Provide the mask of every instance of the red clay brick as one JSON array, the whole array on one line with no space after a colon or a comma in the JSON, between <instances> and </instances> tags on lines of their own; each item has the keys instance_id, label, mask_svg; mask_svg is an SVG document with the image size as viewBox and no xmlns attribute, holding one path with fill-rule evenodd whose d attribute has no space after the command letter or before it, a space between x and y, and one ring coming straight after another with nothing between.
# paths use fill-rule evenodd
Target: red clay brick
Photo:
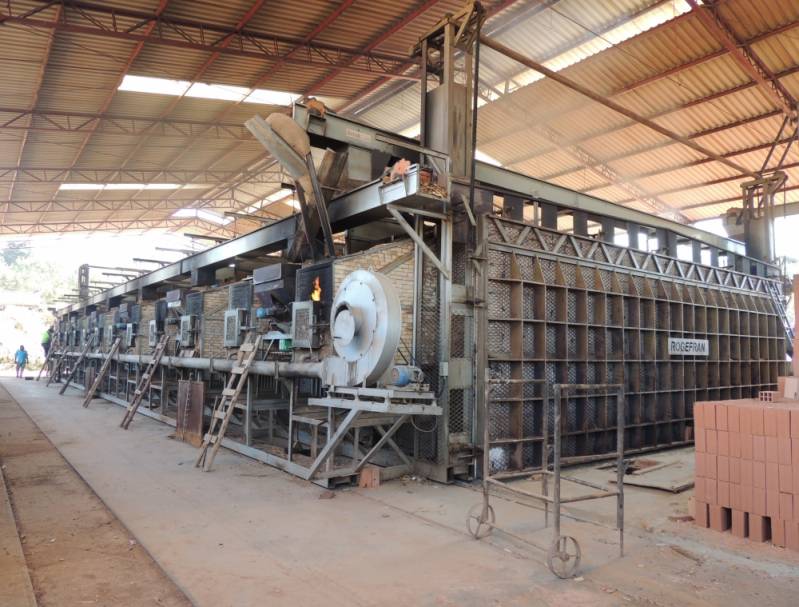
<instances>
[{"instance_id":1,"label":"red clay brick","mask_svg":"<svg viewBox=\"0 0 799 607\"><path fill-rule=\"evenodd\" d=\"M707 453L714 454L718 454L718 435L716 430L712 430L708 429L710 430L706 430L706 449Z\"/></svg>"},{"instance_id":2,"label":"red clay brick","mask_svg":"<svg viewBox=\"0 0 799 607\"><path fill-rule=\"evenodd\" d=\"M777 437L767 436L765 438L766 462L775 463L779 463L779 445Z\"/></svg>"},{"instance_id":3,"label":"red clay brick","mask_svg":"<svg viewBox=\"0 0 799 607\"><path fill-rule=\"evenodd\" d=\"M753 441L753 458L755 461L759 461L763 462L767 461L766 456L766 437L756 435L752 437Z\"/></svg>"},{"instance_id":4,"label":"red clay brick","mask_svg":"<svg viewBox=\"0 0 799 607\"><path fill-rule=\"evenodd\" d=\"M742 433L740 436L741 454L741 458L745 460L753 460L753 439L754 437L750 434L746 434Z\"/></svg>"},{"instance_id":5,"label":"red clay brick","mask_svg":"<svg viewBox=\"0 0 799 607\"><path fill-rule=\"evenodd\" d=\"M793 495L789 493L780 493L779 495L780 505L779 509L780 513L779 517L783 520L793 520Z\"/></svg>"},{"instance_id":6,"label":"red clay brick","mask_svg":"<svg viewBox=\"0 0 799 607\"><path fill-rule=\"evenodd\" d=\"M764 429L764 421L763 408L759 406L749 407L751 422L751 433L756 436L765 436Z\"/></svg>"},{"instance_id":7,"label":"red clay brick","mask_svg":"<svg viewBox=\"0 0 799 607\"><path fill-rule=\"evenodd\" d=\"M730 482L730 462L729 457L719 455L717 458L717 474L716 478L721 481Z\"/></svg>"},{"instance_id":8,"label":"red clay brick","mask_svg":"<svg viewBox=\"0 0 799 607\"><path fill-rule=\"evenodd\" d=\"M730 482L737 485L741 484L741 460L737 458L730 458L729 462L730 478Z\"/></svg>"},{"instance_id":9,"label":"red clay brick","mask_svg":"<svg viewBox=\"0 0 799 607\"><path fill-rule=\"evenodd\" d=\"M735 405L729 405L727 409L728 421L728 428L731 433L741 433L740 424L740 409Z\"/></svg>"},{"instance_id":10,"label":"red clay brick","mask_svg":"<svg viewBox=\"0 0 799 607\"><path fill-rule=\"evenodd\" d=\"M704 403L700 402L696 402L693 407L694 429L704 429L705 426L703 412L705 407Z\"/></svg>"},{"instance_id":11,"label":"red clay brick","mask_svg":"<svg viewBox=\"0 0 799 607\"><path fill-rule=\"evenodd\" d=\"M765 489L766 487L766 465L764 462L752 461L753 477L753 487Z\"/></svg>"},{"instance_id":12,"label":"red clay brick","mask_svg":"<svg viewBox=\"0 0 799 607\"><path fill-rule=\"evenodd\" d=\"M764 407L763 411L764 427L764 432L765 436L768 436L778 437L777 430L777 410L772 407Z\"/></svg>"},{"instance_id":13,"label":"red clay brick","mask_svg":"<svg viewBox=\"0 0 799 607\"><path fill-rule=\"evenodd\" d=\"M694 435L695 451L703 453L707 451L706 442L706 436L705 431L703 428L696 426Z\"/></svg>"},{"instance_id":14,"label":"red clay brick","mask_svg":"<svg viewBox=\"0 0 799 607\"><path fill-rule=\"evenodd\" d=\"M778 491L766 490L766 515L775 518L779 518L780 510L780 495Z\"/></svg>"},{"instance_id":15,"label":"red clay brick","mask_svg":"<svg viewBox=\"0 0 799 607\"><path fill-rule=\"evenodd\" d=\"M731 498L730 483L725 481L717 481L717 503L722 506L727 507L731 507Z\"/></svg>"},{"instance_id":16,"label":"red clay brick","mask_svg":"<svg viewBox=\"0 0 799 607\"><path fill-rule=\"evenodd\" d=\"M778 463L784 465L791 465L792 461L792 454L791 439L787 438L778 438Z\"/></svg>"},{"instance_id":17,"label":"red clay brick","mask_svg":"<svg viewBox=\"0 0 799 607\"><path fill-rule=\"evenodd\" d=\"M790 521L785 521L785 525L786 547L791 550L799 551L799 522L792 520Z\"/></svg>"},{"instance_id":18,"label":"red clay brick","mask_svg":"<svg viewBox=\"0 0 799 607\"><path fill-rule=\"evenodd\" d=\"M706 502L707 500L706 496L705 481L707 479L696 477L694 485L694 496L697 501L702 502Z\"/></svg>"},{"instance_id":19,"label":"red clay brick","mask_svg":"<svg viewBox=\"0 0 799 607\"><path fill-rule=\"evenodd\" d=\"M768 522L764 516L756 514L750 512L748 517L749 535L749 540L757 542L764 542L770 539L769 527Z\"/></svg>"},{"instance_id":20,"label":"red clay brick","mask_svg":"<svg viewBox=\"0 0 799 607\"><path fill-rule=\"evenodd\" d=\"M728 418L727 407L726 403L717 403L715 406L715 410L716 422L715 426L717 430L725 431L729 430L728 422Z\"/></svg>"},{"instance_id":21,"label":"red clay brick","mask_svg":"<svg viewBox=\"0 0 799 607\"><path fill-rule=\"evenodd\" d=\"M749 511L762 516L766 516L767 512L766 495L766 489L753 488L752 493L752 509Z\"/></svg>"},{"instance_id":22,"label":"red clay brick","mask_svg":"<svg viewBox=\"0 0 799 607\"><path fill-rule=\"evenodd\" d=\"M791 411L791 428L790 433L792 438L799 439L799 408L793 408Z\"/></svg>"},{"instance_id":23,"label":"red clay brick","mask_svg":"<svg viewBox=\"0 0 799 607\"><path fill-rule=\"evenodd\" d=\"M697 525L704 528L709 528L709 513L708 504L704 502L696 500L694 507L694 520Z\"/></svg>"},{"instance_id":24,"label":"red clay brick","mask_svg":"<svg viewBox=\"0 0 799 607\"><path fill-rule=\"evenodd\" d=\"M730 486L730 504L733 509L743 510L741 486L737 484L731 483Z\"/></svg>"},{"instance_id":25,"label":"red clay brick","mask_svg":"<svg viewBox=\"0 0 799 607\"><path fill-rule=\"evenodd\" d=\"M753 487L753 462L746 460L740 460L740 466L741 484L745 486Z\"/></svg>"},{"instance_id":26,"label":"red clay brick","mask_svg":"<svg viewBox=\"0 0 799 607\"><path fill-rule=\"evenodd\" d=\"M739 433L735 432L729 432L729 454L731 458L741 458L741 437Z\"/></svg>"},{"instance_id":27,"label":"red clay brick","mask_svg":"<svg viewBox=\"0 0 799 607\"><path fill-rule=\"evenodd\" d=\"M715 412L715 405L712 403L704 403L703 414L703 420L705 429L716 429Z\"/></svg>"},{"instance_id":28,"label":"red clay brick","mask_svg":"<svg viewBox=\"0 0 799 607\"><path fill-rule=\"evenodd\" d=\"M718 475L718 467L717 463L718 459L718 456L710 454L704 454L704 464L705 478L717 479Z\"/></svg>"},{"instance_id":29,"label":"red clay brick","mask_svg":"<svg viewBox=\"0 0 799 607\"><path fill-rule=\"evenodd\" d=\"M718 447L718 451L719 455L728 456L730 455L729 438L729 432L725 431L718 430L717 433Z\"/></svg>"},{"instance_id":30,"label":"red clay brick","mask_svg":"<svg viewBox=\"0 0 799 607\"><path fill-rule=\"evenodd\" d=\"M751 409L745 406L739 407L740 426L740 430L741 434L746 435L752 435L752 416Z\"/></svg>"},{"instance_id":31,"label":"red clay brick","mask_svg":"<svg viewBox=\"0 0 799 607\"><path fill-rule=\"evenodd\" d=\"M779 465L776 463L769 462L765 464L766 470L766 489L769 491L779 491Z\"/></svg>"},{"instance_id":32,"label":"red clay brick","mask_svg":"<svg viewBox=\"0 0 799 607\"><path fill-rule=\"evenodd\" d=\"M786 544L785 522L778 518L771 517L771 541L776 546L785 548Z\"/></svg>"},{"instance_id":33,"label":"red clay brick","mask_svg":"<svg viewBox=\"0 0 799 607\"><path fill-rule=\"evenodd\" d=\"M705 454L700 452L695 452L695 477L699 478L703 478L706 476L705 469Z\"/></svg>"},{"instance_id":34,"label":"red clay brick","mask_svg":"<svg viewBox=\"0 0 799 607\"><path fill-rule=\"evenodd\" d=\"M781 438L790 438L790 409L786 406L781 406L775 410L775 413L777 421L777 436Z\"/></svg>"},{"instance_id":35,"label":"red clay brick","mask_svg":"<svg viewBox=\"0 0 799 607\"><path fill-rule=\"evenodd\" d=\"M799 468L799 438L792 438L791 441L792 464L795 468Z\"/></svg>"},{"instance_id":36,"label":"red clay brick","mask_svg":"<svg viewBox=\"0 0 799 607\"><path fill-rule=\"evenodd\" d=\"M717 481L714 479L704 479L705 491L705 497L706 501L710 504L718 505Z\"/></svg>"},{"instance_id":37,"label":"red clay brick","mask_svg":"<svg viewBox=\"0 0 799 607\"><path fill-rule=\"evenodd\" d=\"M779 465L779 491L787 493L793 493L794 489L793 480L793 469L791 466Z\"/></svg>"},{"instance_id":38,"label":"red clay brick","mask_svg":"<svg viewBox=\"0 0 799 607\"><path fill-rule=\"evenodd\" d=\"M748 535L748 515L744 512L733 508L731 518L731 524L732 534L740 538L746 538Z\"/></svg>"},{"instance_id":39,"label":"red clay brick","mask_svg":"<svg viewBox=\"0 0 799 607\"><path fill-rule=\"evenodd\" d=\"M752 494L753 490L751 486L740 486L739 488L741 509L744 511L749 512L753 511L753 505Z\"/></svg>"},{"instance_id":40,"label":"red clay brick","mask_svg":"<svg viewBox=\"0 0 799 607\"><path fill-rule=\"evenodd\" d=\"M716 531L722 532L728 530L730 527L731 522L730 509L721 506L710 504L709 506L710 522L710 528Z\"/></svg>"}]
</instances>

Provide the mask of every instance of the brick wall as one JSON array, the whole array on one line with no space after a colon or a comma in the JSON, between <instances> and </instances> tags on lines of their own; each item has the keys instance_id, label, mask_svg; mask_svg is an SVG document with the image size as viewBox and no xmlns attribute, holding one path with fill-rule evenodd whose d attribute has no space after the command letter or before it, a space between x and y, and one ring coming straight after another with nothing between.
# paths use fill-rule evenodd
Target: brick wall
<instances>
[{"instance_id":1,"label":"brick wall","mask_svg":"<svg viewBox=\"0 0 799 607\"><path fill-rule=\"evenodd\" d=\"M200 340L199 349L201 357L222 358L226 357L227 353L224 347L224 313L227 309L228 303L228 286L211 288L204 292L203 307L203 316L200 322Z\"/></svg>"},{"instance_id":2,"label":"brick wall","mask_svg":"<svg viewBox=\"0 0 799 607\"><path fill-rule=\"evenodd\" d=\"M138 328L138 336L136 340L136 352L140 354L148 354L151 350L149 343L149 321L155 318L155 302L142 302L140 308L140 320Z\"/></svg>"}]
</instances>

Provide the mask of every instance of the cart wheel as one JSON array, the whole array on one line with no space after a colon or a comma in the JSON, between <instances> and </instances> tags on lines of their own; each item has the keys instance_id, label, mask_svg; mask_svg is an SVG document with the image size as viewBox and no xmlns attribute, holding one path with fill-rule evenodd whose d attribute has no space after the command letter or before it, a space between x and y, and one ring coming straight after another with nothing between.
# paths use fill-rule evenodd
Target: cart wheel
<instances>
[{"instance_id":1,"label":"cart wheel","mask_svg":"<svg viewBox=\"0 0 799 607\"><path fill-rule=\"evenodd\" d=\"M579 566L581 558L581 551L578 543L575 538L568 536L561 536L552 542L547 555L547 563L550 570L553 574L562 579L567 579L573 577Z\"/></svg>"},{"instance_id":2,"label":"cart wheel","mask_svg":"<svg viewBox=\"0 0 799 607\"><path fill-rule=\"evenodd\" d=\"M476 539L481 539L491 534L495 520L495 513L493 507L490 505L487 506L487 519L483 519L483 503L478 503L470 508L467 518L467 527L470 534Z\"/></svg>"}]
</instances>

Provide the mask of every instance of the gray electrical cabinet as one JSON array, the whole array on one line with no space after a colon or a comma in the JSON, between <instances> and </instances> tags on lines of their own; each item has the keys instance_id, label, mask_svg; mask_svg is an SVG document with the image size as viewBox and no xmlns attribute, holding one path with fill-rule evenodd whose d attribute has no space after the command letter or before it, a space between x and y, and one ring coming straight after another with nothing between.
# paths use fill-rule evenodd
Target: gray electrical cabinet
<instances>
[{"instance_id":1,"label":"gray electrical cabinet","mask_svg":"<svg viewBox=\"0 0 799 607\"><path fill-rule=\"evenodd\" d=\"M192 348L195 344L195 334L196 316L192 314L180 316L180 323L179 340L181 348Z\"/></svg>"},{"instance_id":2,"label":"gray electrical cabinet","mask_svg":"<svg viewBox=\"0 0 799 607\"><path fill-rule=\"evenodd\" d=\"M239 307L238 309L228 310L224 312L224 347L229 348L241 346L242 341L242 333L246 326L246 320L247 310Z\"/></svg>"}]
</instances>

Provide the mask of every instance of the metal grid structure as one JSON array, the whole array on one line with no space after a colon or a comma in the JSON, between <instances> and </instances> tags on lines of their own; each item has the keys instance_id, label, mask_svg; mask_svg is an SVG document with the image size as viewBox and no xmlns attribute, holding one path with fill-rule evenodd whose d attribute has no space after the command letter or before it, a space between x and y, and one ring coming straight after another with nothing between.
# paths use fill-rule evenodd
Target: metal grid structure
<instances>
[{"instance_id":1,"label":"metal grid structure","mask_svg":"<svg viewBox=\"0 0 799 607\"><path fill-rule=\"evenodd\" d=\"M742 274L728 268L713 268L545 229L493 216L486 218L488 250L487 354L491 379L545 380L549 383L623 383L627 401L625 442L632 451L684 444L692 441L692 408L694 401L752 397L762 390L774 389L778 375L785 374L785 332L770 293L770 280ZM544 433L544 397L535 383L497 385L488 415L492 473L529 471L540 467ZM565 410L564 459L577 462L608 451L614 440L614 422L604 396L587 394L570 400ZM668 355L668 338L706 339L709 343L709 357Z\"/></svg>"}]
</instances>

